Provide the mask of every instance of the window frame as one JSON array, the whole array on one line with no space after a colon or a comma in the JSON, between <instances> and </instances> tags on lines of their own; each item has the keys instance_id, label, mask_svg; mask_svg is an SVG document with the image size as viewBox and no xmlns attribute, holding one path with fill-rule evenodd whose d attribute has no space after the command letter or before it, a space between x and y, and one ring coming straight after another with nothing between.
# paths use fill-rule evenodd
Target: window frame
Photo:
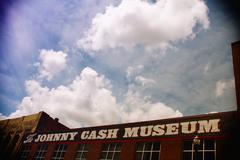
<instances>
[{"instance_id":1,"label":"window frame","mask_svg":"<svg viewBox=\"0 0 240 160\"><path fill-rule=\"evenodd\" d=\"M68 146L67 144L59 144L55 145L55 146L54 150L52 154L51 160L64 160L64 157L67 150Z\"/></svg>"},{"instance_id":2,"label":"window frame","mask_svg":"<svg viewBox=\"0 0 240 160\"><path fill-rule=\"evenodd\" d=\"M46 144L41 144L43 145L38 145L38 148L34 156L34 159L37 160L44 160L45 159L45 155L46 155L48 149L48 145Z\"/></svg>"},{"instance_id":3,"label":"window frame","mask_svg":"<svg viewBox=\"0 0 240 160\"><path fill-rule=\"evenodd\" d=\"M28 159L29 155L31 151L31 145L24 145L22 148L21 153L19 158L20 160L24 160Z\"/></svg>"},{"instance_id":4,"label":"window frame","mask_svg":"<svg viewBox=\"0 0 240 160\"><path fill-rule=\"evenodd\" d=\"M99 160L113 160L117 159L115 157L118 153L119 155L120 156L122 148L122 144L120 143L104 143L102 146L102 147ZM112 158L108 158L109 153L113 154L112 155ZM106 154L104 158L102 158L102 154L103 156L105 152ZM114 147L112 151L111 148L112 147L111 145L114 145ZM108 150L104 150L104 148L108 148L106 149ZM107 147L106 146L107 144Z\"/></svg>"},{"instance_id":5,"label":"window frame","mask_svg":"<svg viewBox=\"0 0 240 160\"><path fill-rule=\"evenodd\" d=\"M149 160L152 160L152 157L153 153L158 153L158 160L160 160L161 146L161 142L159 141L152 141L148 142L138 142L136 145L135 155L135 159L137 160L136 157L137 159L137 154L140 153L141 155L141 159L139 160L144 160L144 156L146 153L150 153L150 155ZM156 145L156 142L159 146L159 150L154 150L153 147L155 143ZM141 145L143 144L143 146L142 150L139 150L137 149L138 145L142 144ZM146 149L146 145L149 144L147 145L151 144L151 149L149 150L150 149Z\"/></svg>"},{"instance_id":6,"label":"window frame","mask_svg":"<svg viewBox=\"0 0 240 160\"><path fill-rule=\"evenodd\" d=\"M85 160L88 158L84 158L82 157L85 152L87 155L89 148L89 144L83 143L82 144L78 144L75 156L75 158L73 159L78 160ZM80 157L76 157L79 155L78 152L79 154L80 152Z\"/></svg>"},{"instance_id":7,"label":"window frame","mask_svg":"<svg viewBox=\"0 0 240 160\"><path fill-rule=\"evenodd\" d=\"M202 148L197 150L197 152L202 154L202 160L205 160L205 153L210 153L208 152L213 153L214 151L214 160L217 160L217 145L216 140L210 139L203 139L201 140L202 146ZM183 154L182 156L182 160L185 160L183 159L184 157L184 153L191 153L191 160L194 160L194 152L195 154L194 144L192 143L191 149L186 149L185 151L184 146L184 142L191 142L191 140L185 140L187 141L183 141L183 145L182 154ZM205 144L208 143L205 141L213 141L214 143L214 148L212 149L204 149L206 148Z\"/></svg>"}]
</instances>

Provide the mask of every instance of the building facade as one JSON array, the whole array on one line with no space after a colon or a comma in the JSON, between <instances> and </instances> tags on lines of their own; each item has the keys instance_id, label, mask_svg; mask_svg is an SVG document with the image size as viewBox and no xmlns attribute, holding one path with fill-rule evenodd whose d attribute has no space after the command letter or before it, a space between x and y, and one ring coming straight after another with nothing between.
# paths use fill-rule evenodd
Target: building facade
<instances>
[{"instance_id":1,"label":"building facade","mask_svg":"<svg viewBox=\"0 0 240 160\"><path fill-rule=\"evenodd\" d=\"M234 148L232 147L237 140L233 136L235 132L238 132L237 128L235 128L237 120L237 112L229 112L209 114L195 116L176 118L166 119L151 121L132 123L93 127L73 129L60 132L59 131L43 132L37 132L29 134L24 138L24 145L20 159L41 159L48 160L52 159L79 160L225 160L234 155Z\"/></svg>"},{"instance_id":2,"label":"building facade","mask_svg":"<svg viewBox=\"0 0 240 160\"><path fill-rule=\"evenodd\" d=\"M58 119L52 119L49 115L44 112L39 112L39 113L31 115L21 117L12 119L8 119L0 121L0 159L16 159L22 147L22 143L23 139L24 136L30 133L37 132L49 131L54 130L67 130L68 128L60 123L59 124Z\"/></svg>"}]
</instances>

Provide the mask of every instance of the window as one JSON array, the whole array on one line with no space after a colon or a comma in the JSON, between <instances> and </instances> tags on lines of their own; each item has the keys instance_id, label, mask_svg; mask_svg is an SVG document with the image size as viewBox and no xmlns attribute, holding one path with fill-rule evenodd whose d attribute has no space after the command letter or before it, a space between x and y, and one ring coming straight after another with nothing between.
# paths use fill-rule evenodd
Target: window
<instances>
[{"instance_id":1,"label":"window","mask_svg":"<svg viewBox=\"0 0 240 160\"><path fill-rule=\"evenodd\" d=\"M36 153L34 159L37 160L44 160L45 156L45 155L47 151L48 146L46 145L39 145Z\"/></svg>"},{"instance_id":2,"label":"window","mask_svg":"<svg viewBox=\"0 0 240 160\"><path fill-rule=\"evenodd\" d=\"M102 148L101 157L100 155L100 160L119 160L120 158L121 146L122 145L117 143L115 144L104 144Z\"/></svg>"},{"instance_id":3,"label":"window","mask_svg":"<svg viewBox=\"0 0 240 160\"><path fill-rule=\"evenodd\" d=\"M183 148L183 160L216 160L216 141L214 140L201 140L201 141L200 145L196 146L193 145L192 141L184 141Z\"/></svg>"},{"instance_id":4,"label":"window","mask_svg":"<svg viewBox=\"0 0 240 160\"><path fill-rule=\"evenodd\" d=\"M29 154L31 150L31 146L27 145L25 146L23 146L20 156L20 160L26 160L27 159Z\"/></svg>"},{"instance_id":5,"label":"window","mask_svg":"<svg viewBox=\"0 0 240 160\"><path fill-rule=\"evenodd\" d=\"M88 151L88 145L84 144L79 144L78 147L76 154L75 160L86 160L86 158Z\"/></svg>"},{"instance_id":6,"label":"window","mask_svg":"<svg viewBox=\"0 0 240 160\"><path fill-rule=\"evenodd\" d=\"M65 153L67 148L67 145L56 145L52 158L52 160L63 160L64 158Z\"/></svg>"},{"instance_id":7,"label":"window","mask_svg":"<svg viewBox=\"0 0 240 160\"><path fill-rule=\"evenodd\" d=\"M136 154L136 160L159 160L160 158L160 142L147 142L145 143L137 143Z\"/></svg>"}]
</instances>

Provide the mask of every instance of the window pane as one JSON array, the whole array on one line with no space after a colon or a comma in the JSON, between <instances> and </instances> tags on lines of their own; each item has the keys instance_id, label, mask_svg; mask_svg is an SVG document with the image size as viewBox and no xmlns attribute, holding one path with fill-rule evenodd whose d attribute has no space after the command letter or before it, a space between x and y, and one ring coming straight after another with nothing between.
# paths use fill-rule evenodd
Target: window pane
<instances>
[{"instance_id":1,"label":"window pane","mask_svg":"<svg viewBox=\"0 0 240 160\"><path fill-rule=\"evenodd\" d=\"M86 158L87 156L87 152L83 152L82 154L82 158Z\"/></svg>"},{"instance_id":2,"label":"window pane","mask_svg":"<svg viewBox=\"0 0 240 160\"><path fill-rule=\"evenodd\" d=\"M39 145L38 148L37 153L36 151L34 159L36 160L40 159L38 160L43 159L45 158L45 154L47 150L47 145Z\"/></svg>"},{"instance_id":3,"label":"window pane","mask_svg":"<svg viewBox=\"0 0 240 160\"><path fill-rule=\"evenodd\" d=\"M201 140L201 141L200 145L195 145L193 150L191 149L190 148L190 143L189 141L185 141L184 144L183 156L183 160L192 160L192 151L193 153L193 160L215 160L216 157L215 156L216 149L215 147L216 141L214 140ZM185 149L188 148L190 149ZM204 143L204 147L203 145ZM204 158L203 156L204 154Z\"/></svg>"},{"instance_id":4,"label":"window pane","mask_svg":"<svg viewBox=\"0 0 240 160\"><path fill-rule=\"evenodd\" d=\"M84 158L85 160L88 152L88 145L86 144L79 144L78 146L78 150L77 150L75 158L78 159L82 159L83 160Z\"/></svg>"},{"instance_id":5,"label":"window pane","mask_svg":"<svg viewBox=\"0 0 240 160\"><path fill-rule=\"evenodd\" d=\"M153 150L158 150L156 151L160 150L160 143L155 143L157 142L153 143Z\"/></svg>"},{"instance_id":6,"label":"window pane","mask_svg":"<svg viewBox=\"0 0 240 160\"><path fill-rule=\"evenodd\" d=\"M192 157L192 153L190 152L184 152L183 155L183 160L192 160L191 157Z\"/></svg>"},{"instance_id":7,"label":"window pane","mask_svg":"<svg viewBox=\"0 0 240 160\"><path fill-rule=\"evenodd\" d=\"M160 142L149 142L145 143L139 143L137 144L136 153L136 160L158 160L160 157Z\"/></svg>"},{"instance_id":8,"label":"window pane","mask_svg":"<svg viewBox=\"0 0 240 160\"><path fill-rule=\"evenodd\" d=\"M201 140L200 143L199 149L202 150L203 150L203 140Z\"/></svg>"},{"instance_id":9,"label":"window pane","mask_svg":"<svg viewBox=\"0 0 240 160\"><path fill-rule=\"evenodd\" d=\"M116 152L113 158L115 159L113 160L119 160L120 158L120 152Z\"/></svg>"},{"instance_id":10,"label":"window pane","mask_svg":"<svg viewBox=\"0 0 240 160\"><path fill-rule=\"evenodd\" d=\"M150 151L152 146L152 143L145 143L145 151L148 150L146 151Z\"/></svg>"},{"instance_id":11,"label":"window pane","mask_svg":"<svg viewBox=\"0 0 240 160\"><path fill-rule=\"evenodd\" d=\"M117 143L115 151L121 151L121 146L122 145L118 144Z\"/></svg>"},{"instance_id":12,"label":"window pane","mask_svg":"<svg viewBox=\"0 0 240 160\"><path fill-rule=\"evenodd\" d=\"M184 150L192 150L192 141L184 141Z\"/></svg>"},{"instance_id":13,"label":"window pane","mask_svg":"<svg viewBox=\"0 0 240 160\"><path fill-rule=\"evenodd\" d=\"M200 140L200 144L195 144L194 147L195 150L203 150L203 140Z\"/></svg>"},{"instance_id":14,"label":"window pane","mask_svg":"<svg viewBox=\"0 0 240 160\"><path fill-rule=\"evenodd\" d=\"M215 149L214 146L214 140L205 140L205 150L214 150Z\"/></svg>"},{"instance_id":15,"label":"window pane","mask_svg":"<svg viewBox=\"0 0 240 160\"><path fill-rule=\"evenodd\" d=\"M194 150L200 151L198 150L203 150L203 145L201 144L199 145L194 145Z\"/></svg>"},{"instance_id":16,"label":"window pane","mask_svg":"<svg viewBox=\"0 0 240 160\"><path fill-rule=\"evenodd\" d=\"M150 157L150 152L144 152L143 160L151 160Z\"/></svg>"},{"instance_id":17,"label":"window pane","mask_svg":"<svg viewBox=\"0 0 240 160\"><path fill-rule=\"evenodd\" d=\"M194 160L203 160L203 152L194 152Z\"/></svg>"},{"instance_id":18,"label":"window pane","mask_svg":"<svg viewBox=\"0 0 240 160\"><path fill-rule=\"evenodd\" d=\"M144 143L138 143L137 146L137 151L143 151Z\"/></svg>"},{"instance_id":19,"label":"window pane","mask_svg":"<svg viewBox=\"0 0 240 160\"><path fill-rule=\"evenodd\" d=\"M108 144L104 144L102 150L103 151L108 151Z\"/></svg>"},{"instance_id":20,"label":"window pane","mask_svg":"<svg viewBox=\"0 0 240 160\"><path fill-rule=\"evenodd\" d=\"M121 144L115 143L117 144L112 143L110 144L105 144L103 145L103 149L100 157L102 157L99 159L110 160L114 160L119 159L120 152L121 148Z\"/></svg>"},{"instance_id":21,"label":"window pane","mask_svg":"<svg viewBox=\"0 0 240 160\"><path fill-rule=\"evenodd\" d=\"M215 160L215 156L214 152L205 152L205 156L204 154L205 158L205 160Z\"/></svg>"},{"instance_id":22,"label":"window pane","mask_svg":"<svg viewBox=\"0 0 240 160\"><path fill-rule=\"evenodd\" d=\"M108 159L112 159L113 157L113 152L109 152L107 158Z\"/></svg>"},{"instance_id":23,"label":"window pane","mask_svg":"<svg viewBox=\"0 0 240 160\"><path fill-rule=\"evenodd\" d=\"M30 154L31 146L24 146L22 149L20 157L21 160L23 160L27 159L29 152Z\"/></svg>"},{"instance_id":24,"label":"window pane","mask_svg":"<svg viewBox=\"0 0 240 160\"><path fill-rule=\"evenodd\" d=\"M77 149L82 151L84 149L84 145L82 144L81 144L77 147L79 148Z\"/></svg>"},{"instance_id":25,"label":"window pane","mask_svg":"<svg viewBox=\"0 0 240 160\"><path fill-rule=\"evenodd\" d=\"M159 160L159 152L152 152L152 160Z\"/></svg>"},{"instance_id":26,"label":"window pane","mask_svg":"<svg viewBox=\"0 0 240 160\"><path fill-rule=\"evenodd\" d=\"M110 151L114 151L115 145L116 144L110 144L109 152Z\"/></svg>"},{"instance_id":27,"label":"window pane","mask_svg":"<svg viewBox=\"0 0 240 160\"><path fill-rule=\"evenodd\" d=\"M67 145L56 145L53 155L52 159L63 159L65 153L67 148Z\"/></svg>"}]
</instances>

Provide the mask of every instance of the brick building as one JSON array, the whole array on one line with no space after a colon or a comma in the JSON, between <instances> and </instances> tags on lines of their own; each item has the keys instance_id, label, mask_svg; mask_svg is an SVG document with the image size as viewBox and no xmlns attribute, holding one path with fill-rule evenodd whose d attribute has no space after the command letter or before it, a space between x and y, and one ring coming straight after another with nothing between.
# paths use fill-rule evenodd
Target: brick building
<instances>
[{"instance_id":1,"label":"brick building","mask_svg":"<svg viewBox=\"0 0 240 160\"><path fill-rule=\"evenodd\" d=\"M237 112L229 112L209 114L195 116L176 118L142 122L93 127L73 129L64 131L38 132L27 135L24 140L24 146L20 159L45 159L86 160L160 160L191 160L195 159L204 160L225 160L234 155L230 151L235 148L229 149L235 143L232 139L233 133L238 131L234 127L237 121Z\"/></svg>"},{"instance_id":2,"label":"brick building","mask_svg":"<svg viewBox=\"0 0 240 160\"><path fill-rule=\"evenodd\" d=\"M52 119L49 115L44 112L39 112L39 113L31 115L21 117L12 119L8 119L0 121L0 159L16 159L22 146L23 137L27 134L37 132L41 132L55 130L67 130L68 128L60 123L59 124L58 119Z\"/></svg>"}]
</instances>

